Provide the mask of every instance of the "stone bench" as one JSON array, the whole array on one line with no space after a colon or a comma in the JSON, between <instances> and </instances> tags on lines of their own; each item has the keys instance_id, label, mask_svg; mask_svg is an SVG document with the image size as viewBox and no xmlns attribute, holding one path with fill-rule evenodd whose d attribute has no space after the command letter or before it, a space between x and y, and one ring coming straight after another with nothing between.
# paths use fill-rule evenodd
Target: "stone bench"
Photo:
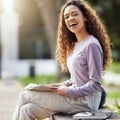
<instances>
[{"instance_id":1,"label":"stone bench","mask_svg":"<svg viewBox=\"0 0 120 120\"><path fill-rule=\"evenodd\" d=\"M99 113L104 113L105 116L106 114L106 118L105 119L101 118L104 116L99 117L99 119L94 117L94 118L87 117L86 119L84 118L82 118L78 119L80 118L74 119L73 119L73 115L68 115L60 113L56 114L52 116L51 116L50 120L116 120L120 120L120 115L119 115L116 113L110 111L109 109L103 108L104 109L100 109L96 112Z\"/></svg>"}]
</instances>

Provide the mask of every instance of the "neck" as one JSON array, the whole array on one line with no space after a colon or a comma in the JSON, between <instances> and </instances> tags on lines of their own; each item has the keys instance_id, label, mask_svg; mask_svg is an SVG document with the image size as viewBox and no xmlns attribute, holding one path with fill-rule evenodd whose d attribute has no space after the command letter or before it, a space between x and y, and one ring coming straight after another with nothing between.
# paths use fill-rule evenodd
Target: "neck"
<instances>
[{"instance_id":1,"label":"neck","mask_svg":"<svg viewBox=\"0 0 120 120\"><path fill-rule=\"evenodd\" d=\"M85 30L81 31L80 32L75 34L78 42L82 41L87 38L90 34L84 29Z\"/></svg>"}]
</instances>

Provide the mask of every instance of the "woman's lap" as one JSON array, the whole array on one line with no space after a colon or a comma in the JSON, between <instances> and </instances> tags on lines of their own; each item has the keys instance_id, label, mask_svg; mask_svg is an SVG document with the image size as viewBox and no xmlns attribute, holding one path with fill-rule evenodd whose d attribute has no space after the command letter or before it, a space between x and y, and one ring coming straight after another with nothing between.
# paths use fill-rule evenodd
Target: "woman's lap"
<instances>
[{"instance_id":1,"label":"woman's lap","mask_svg":"<svg viewBox=\"0 0 120 120\"><path fill-rule=\"evenodd\" d=\"M88 100L91 99L90 96L89 99L86 99L76 98L78 99L74 98L70 98L63 96L58 95L52 92L48 92L34 91L23 91L20 96L20 99L22 99L23 104L29 103L33 103L41 107L57 112L72 113L80 111L89 110L91 109L88 107L89 105L87 102L91 100ZM92 100L95 99L96 99L98 98L92 97ZM92 104L91 102L90 104Z\"/></svg>"}]
</instances>

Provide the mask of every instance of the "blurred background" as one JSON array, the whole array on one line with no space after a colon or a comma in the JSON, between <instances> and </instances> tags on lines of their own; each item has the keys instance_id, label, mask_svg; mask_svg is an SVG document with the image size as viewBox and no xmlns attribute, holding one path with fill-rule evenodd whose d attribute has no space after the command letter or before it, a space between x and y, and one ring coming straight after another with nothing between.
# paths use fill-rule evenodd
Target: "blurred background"
<instances>
[{"instance_id":1,"label":"blurred background","mask_svg":"<svg viewBox=\"0 0 120 120\"><path fill-rule=\"evenodd\" d=\"M57 28L59 16L60 8L67 0L0 0L0 78L1 76L0 83L0 120L6 120L10 119L14 110L17 100L19 93L23 88L26 85L30 83L37 83L45 84L53 82L60 82L65 80L69 78L69 73L61 73L60 68L56 64L54 58L56 46L56 40ZM87 0L97 12L102 19L106 27L108 32L111 39L111 47L113 55L113 62L109 67L105 74L102 81L108 94L106 105L107 107L120 113L120 92L119 94L120 86L120 27L120 14L119 16L120 8L120 0Z\"/></svg>"}]
</instances>

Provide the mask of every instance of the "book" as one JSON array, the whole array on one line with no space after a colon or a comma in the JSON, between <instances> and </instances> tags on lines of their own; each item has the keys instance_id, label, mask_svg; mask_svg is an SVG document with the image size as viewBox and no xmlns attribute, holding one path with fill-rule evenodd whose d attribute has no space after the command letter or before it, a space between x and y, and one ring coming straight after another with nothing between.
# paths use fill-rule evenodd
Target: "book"
<instances>
[{"instance_id":1,"label":"book","mask_svg":"<svg viewBox=\"0 0 120 120\"><path fill-rule=\"evenodd\" d=\"M28 90L42 91L52 91L52 89L58 89L58 87L54 86L49 86L46 84L37 84L31 83L28 85L23 89Z\"/></svg>"}]
</instances>

